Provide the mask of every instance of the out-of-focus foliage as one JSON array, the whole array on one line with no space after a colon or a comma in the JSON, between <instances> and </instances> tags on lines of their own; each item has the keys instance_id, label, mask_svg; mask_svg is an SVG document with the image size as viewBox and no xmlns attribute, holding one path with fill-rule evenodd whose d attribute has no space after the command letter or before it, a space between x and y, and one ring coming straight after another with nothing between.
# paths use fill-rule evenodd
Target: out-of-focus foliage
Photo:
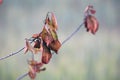
<instances>
[{"instance_id":1,"label":"out-of-focus foliage","mask_svg":"<svg viewBox=\"0 0 120 80\"><path fill-rule=\"evenodd\" d=\"M20 48L24 46L25 40L23 40L27 37L28 39L34 33L42 31L42 27L44 23L45 16L48 11L51 11L55 13L58 21L59 28L58 33L60 41L64 40L81 22L83 18L83 13L84 9L88 4L92 4L97 12L96 16L99 21L100 25L100 28L96 35L94 36L90 34L86 33L86 31L82 27L79 33L74 36L71 40L66 43L68 44L63 45L58 53L59 56L54 56L54 54L52 60L47 66L46 64L47 70L47 71L40 73L36 78L36 80L40 80L38 79L45 80L120 80L120 75L119 77L120 71L120 45L119 41L120 39L119 34L120 34L119 30L120 22L119 24L120 18L119 14L120 12L120 7L119 5L120 1L118 0L84 0L30 0L3 0L3 2L0 6L0 56L3 56L8 54L8 53L17 51ZM14 80L20 75L28 71L27 65L26 58L30 59L30 56L22 54L17 55L0 62L0 80ZM26 80L30 78L29 77L27 77L22 80Z\"/></svg>"}]
</instances>

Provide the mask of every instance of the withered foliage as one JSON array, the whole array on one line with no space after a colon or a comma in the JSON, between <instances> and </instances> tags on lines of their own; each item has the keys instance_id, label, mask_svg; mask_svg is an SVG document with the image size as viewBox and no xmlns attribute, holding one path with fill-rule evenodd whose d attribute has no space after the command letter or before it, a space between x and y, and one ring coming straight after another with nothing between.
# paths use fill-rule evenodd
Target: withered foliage
<instances>
[{"instance_id":1,"label":"withered foliage","mask_svg":"<svg viewBox=\"0 0 120 80\"><path fill-rule=\"evenodd\" d=\"M36 62L38 61L33 60L29 62L29 75L31 79L34 79L36 77L36 73L41 71L42 70L43 72L43 69L40 68L44 65L42 64L48 64L50 60L52 57L51 51L56 52L54 53L58 53L59 48L60 50L61 45L60 41L58 39L57 32L56 32L58 28L57 21L55 15L51 12L52 13L48 12L48 14L47 14L43 28L41 32L37 34L33 34L32 38L34 39L34 43L32 45L28 39L26 39L26 44L25 53L27 53L29 51L33 53L34 54L42 53L42 57L40 63Z\"/></svg>"},{"instance_id":2,"label":"withered foliage","mask_svg":"<svg viewBox=\"0 0 120 80\"><path fill-rule=\"evenodd\" d=\"M28 74L32 80L34 80L36 76L36 74L40 72L45 70L47 68L42 68L43 66L44 65L49 63L51 58L52 58L52 52L55 52L57 54L62 44L60 42L58 38L57 32L58 26L56 18L54 14L55 13L49 12L48 12L46 16L46 17L43 28L41 32L37 34L33 34L32 37L33 40L31 40L35 43L31 44L29 39L26 39L26 44L25 53L29 52L28 51L32 52L33 56L35 54L40 54L38 53L42 54L42 56L40 60L41 61L35 61L34 58L28 62L29 64L29 70ZM85 27L87 31L88 32L92 32L90 33L95 34L97 32L99 25L98 21L95 16L94 16L96 12L93 7L94 6L90 5L85 9L84 15L85 13L84 23ZM67 40L69 39L68 37ZM71 35L70 37L72 37Z\"/></svg>"},{"instance_id":3,"label":"withered foliage","mask_svg":"<svg viewBox=\"0 0 120 80\"><path fill-rule=\"evenodd\" d=\"M84 15L85 13L85 20L84 18L85 22L84 20L85 27L88 33L89 30L92 34L95 34L97 32L99 25L99 23L95 16L94 16L96 12L93 7L94 6L90 5L86 7L85 11Z\"/></svg>"},{"instance_id":4,"label":"withered foliage","mask_svg":"<svg viewBox=\"0 0 120 80\"><path fill-rule=\"evenodd\" d=\"M36 76L36 74L42 71L45 71L47 69L45 68L41 68L43 65L43 63L35 61L36 60L31 60L28 62L29 66L29 70L28 74L32 80L34 80Z\"/></svg>"},{"instance_id":5,"label":"withered foliage","mask_svg":"<svg viewBox=\"0 0 120 80\"><path fill-rule=\"evenodd\" d=\"M25 41L26 39L26 47L24 47L16 52L14 53L12 53L4 57L0 58L0 60L2 60L14 55L20 52L25 49L25 55L29 50L32 54L32 60L28 60L29 68L29 72L22 76L22 78L25 77L27 74L32 79L30 80L34 80L37 74L38 73L47 69L42 67L44 66L44 65L49 63L51 59L53 54L52 54L53 52L57 54L58 54L58 52L61 46L67 41L71 38L72 38L72 36L76 34L76 33L81 27L82 26L84 25L86 29L87 32L92 32L90 33L94 34L98 31L99 25L99 23L95 16L96 11L93 7L92 5L88 5L85 10L84 13L85 17L83 22L78 28L77 27L75 31L71 33L71 35L66 38L62 43L62 45L58 38L57 32L58 28L57 20L53 12L48 12L46 16L46 18L44 22L43 28L41 32L36 34L33 34L31 38L29 39L26 38ZM35 59L34 55L37 54L42 55L39 58L39 60L35 60L34 57ZM3 0L0 0L0 6L3 2ZM20 76L18 79L19 80L21 79L21 78Z\"/></svg>"}]
</instances>

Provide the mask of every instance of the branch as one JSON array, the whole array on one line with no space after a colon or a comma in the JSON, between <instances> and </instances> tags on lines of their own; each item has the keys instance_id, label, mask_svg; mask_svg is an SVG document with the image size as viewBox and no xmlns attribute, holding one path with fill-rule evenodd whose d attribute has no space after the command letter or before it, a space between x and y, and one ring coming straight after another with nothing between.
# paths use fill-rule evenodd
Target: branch
<instances>
[{"instance_id":1,"label":"branch","mask_svg":"<svg viewBox=\"0 0 120 80\"><path fill-rule=\"evenodd\" d=\"M82 26L83 26L84 22L80 24L79 27L77 27L75 31L70 34L64 41L63 39L62 46L64 44L76 34ZM0 58L0 60L2 60L10 57L17 54L26 48L24 47L22 48L16 52L12 53L11 53L8 55ZM17 78L17 80L21 80L22 79L28 75L28 73L26 73ZM36 39L32 40L31 44L34 40L35 40Z\"/></svg>"},{"instance_id":2,"label":"branch","mask_svg":"<svg viewBox=\"0 0 120 80\"><path fill-rule=\"evenodd\" d=\"M19 53L20 52L26 48L24 47L22 48L16 52L12 53L9 54L5 56L0 58L0 60L2 60L10 57L14 55ZM32 41L30 43L34 42L35 39L31 40L31 39L28 40Z\"/></svg>"},{"instance_id":3,"label":"branch","mask_svg":"<svg viewBox=\"0 0 120 80\"><path fill-rule=\"evenodd\" d=\"M64 44L74 36L84 24L84 22L82 23L77 27L75 31L70 34L62 43L62 46ZM22 75L15 80L20 80L27 76L29 74L27 73L26 73Z\"/></svg>"},{"instance_id":4,"label":"branch","mask_svg":"<svg viewBox=\"0 0 120 80\"><path fill-rule=\"evenodd\" d=\"M82 23L77 27L75 31L71 33L72 34L68 36L62 43L62 46L64 44L75 35L84 24L84 22Z\"/></svg>"},{"instance_id":5,"label":"branch","mask_svg":"<svg viewBox=\"0 0 120 80\"><path fill-rule=\"evenodd\" d=\"M2 60L12 56L16 54L17 54L22 51L25 47L22 48L16 52L10 54L6 56L0 58L0 60Z\"/></svg>"},{"instance_id":6,"label":"branch","mask_svg":"<svg viewBox=\"0 0 120 80\"><path fill-rule=\"evenodd\" d=\"M68 41L68 40L72 38L72 36L74 36L79 30L82 26L83 26L84 22L81 24L80 25L77 29L76 27L76 30L72 33L70 33L72 34L68 36L62 43L62 45ZM22 48L16 52L10 54L6 56L0 58L0 60L2 60L12 56L16 54L17 54L22 51L25 47ZM31 43L32 43L35 39L33 39ZM29 40L31 40L30 38Z\"/></svg>"},{"instance_id":7,"label":"branch","mask_svg":"<svg viewBox=\"0 0 120 80\"><path fill-rule=\"evenodd\" d=\"M16 80L20 80L27 76L28 74L28 72L18 77Z\"/></svg>"}]
</instances>

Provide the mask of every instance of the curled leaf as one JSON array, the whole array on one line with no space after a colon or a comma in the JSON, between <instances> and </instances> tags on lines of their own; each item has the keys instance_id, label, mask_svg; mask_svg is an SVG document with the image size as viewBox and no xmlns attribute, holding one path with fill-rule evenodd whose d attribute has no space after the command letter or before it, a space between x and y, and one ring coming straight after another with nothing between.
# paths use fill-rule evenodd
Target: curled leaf
<instances>
[{"instance_id":1,"label":"curled leaf","mask_svg":"<svg viewBox=\"0 0 120 80\"><path fill-rule=\"evenodd\" d=\"M42 52L43 50L43 48L42 43L43 45L42 41L43 42L41 38L36 38L38 39L34 42L35 44L34 43L34 48L37 54L37 52Z\"/></svg>"},{"instance_id":2,"label":"curled leaf","mask_svg":"<svg viewBox=\"0 0 120 80\"><path fill-rule=\"evenodd\" d=\"M57 40L58 38L56 31L49 29L50 32L53 39L53 40Z\"/></svg>"},{"instance_id":3,"label":"curled leaf","mask_svg":"<svg viewBox=\"0 0 120 80\"><path fill-rule=\"evenodd\" d=\"M37 72L43 71L47 68L41 68L43 65L43 63L38 63L38 62L34 60L30 60L32 61L29 61L29 70L28 74L31 79L35 79Z\"/></svg>"},{"instance_id":4,"label":"curled leaf","mask_svg":"<svg viewBox=\"0 0 120 80\"><path fill-rule=\"evenodd\" d=\"M28 74L31 79L35 79L36 75L36 73L33 67L31 66L29 66L29 70Z\"/></svg>"},{"instance_id":5,"label":"curled leaf","mask_svg":"<svg viewBox=\"0 0 120 80\"><path fill-rule=\"evenodd\" d=\"M32 38L37 38L41 35L37 34L34 34L33 33Z\"/></svg>"},{"instance_id":6,"label":"curled leaf","mask_svg":"<svg viewBox=\"0 0 120 80\"><path fill-rule=\"evenodd\" d=\"M42 39L47 45L48 46L53 40L52 36L51 35L48 30L44 27L41 33L40 34L42 38Z\"/></svg>"},{"instance_id":7,"label":"curled leaf","mask_svg":"<svg viewBox=\"0 0 120 80\"><path fill-rule=\"evenodd\" d=\"M88 15L95 14L96 12L96 11L93 7L92 5L88 5L85 9L84 14L85 12L86 17Z\"/></svg>"},{"instance_id":8,"label":"curled leaf","mask_svg":"<svg viewBox=\"0 0 120 80\"><path fill-rule=\"evenodd\" d=\"M56 31L58 28L57 20L54 14L55 13L49 12L48 12L45 20L45 24L46 24L50 25L48 27L51 29Z\"/></svg>"},{"instance_id":9,"label":"curled leaf","mask_svg":"<svg viewBox=\"0 0 120 80\"><path fill-rule=\"evenodd\" d=\"M99 25L99 24L97 20L94 16L90 15L88 15L85 19L85 26L87 30L88 31L89 31L93 34L95 34L97 32Z\"/></svg>"},{"instance_id":10,"label":"curled leaf","mask_svg":"<svg viewBox=\"0 0 120 80\"><path fill-rule=\"evenodd\" d=\"M26 43L25 52L26 54L29 50L30 51L33 53L35 52L34 48L32 46L28 40L29 39L26 39Z\"/></svg>"},{"instance_id":11,"label":"curled leaf","mask_svg":"<svg viewBox=\"0 0 120 80\"><path fill-rule=\"evenodd\" d=\"M52 56L49 46L48 48L46 44L43 40L43 46L42 59L42 63L47 64L48 64Z\"/></svg>"},{"instance_id":12,"label":"curled leaf","mask_svg":"<svg viewBox=\"0 0 120 80\"><path fill-rule=\"evenodd\" d=\"M52 20L53 29L56 30L58 29L57 19L56 18L54 14L55 13L51 13L51 19L52 17L51 21Z\"/></svg>"},{"instance_id":13,"label":"curled leaf","mask_svg":"<svg viewBox=\"0 0 120 80\"><path fill-rule=\"evenodd\" d=\"M37 39L38 40L34 41L34 46L32 46L28 40L29 39L26 39L26 43L25 52L26 54L29 50L30 51L35 54L42 51L43 50L41 40Z\"/></svg>"},{"instance_id":14,"label":"curled leaf","mask_svg":"<svg viewBox=\"0 0 120 80\"><path fill-rule=\"evenodd\" d=\"M61 42L60 44L59 40L54 40L54 42L53 40L49 46L51 50L55 51L55 53L58 53L59 48L61 47Z\"/></svg>"},{"instance_id":15,"label":"curled leaf","mask_svg":"<svg viewBox=\"0 0 120 80\"><path fill-rule=\"evenodd\" d=\"M34 48L40 48L41 46L40 47L41 43L41 41L42 40L38 39L33 43L35 43Z\"/></svg>"}]
</instances>

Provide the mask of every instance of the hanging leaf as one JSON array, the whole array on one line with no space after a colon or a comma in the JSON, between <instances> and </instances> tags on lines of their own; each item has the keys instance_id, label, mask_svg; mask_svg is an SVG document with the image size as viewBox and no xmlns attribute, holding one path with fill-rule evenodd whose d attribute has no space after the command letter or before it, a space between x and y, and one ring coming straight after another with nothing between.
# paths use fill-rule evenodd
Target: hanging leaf
<instances>
[{"instance_id":1,"label":"hanging leaf","mask_svg":"<svg viewBox=\"0 0 120 80\"><path fill-rule=\"evenodd\" d=\"M26 39L26 43L25 52L26 54L29 50L30 51L33 53L35 53L35 52L34 48L33 48L28 40L29 39Z\"/></svg>"},{"instance_id":2,"label":"hanging leaf","mask_svg":"<svg viewBox=\"0 0 120 80\"><path fill-rule=\"evenodd\" d=\"M35 79L37 71L38 72L43 71L47 68L41 68L43 65L43 63L38 63L38 62L34 60L30 60L32 61L29 61L28 65L29 63L29 70L28 74L31 79Z\"/></svg>"},{"instance_id":3,"label":"hanging leaf","mask_svg":"<svg viewBox=\"0 0 120 80\"><path fill-rule=\"evenodd\" d=\"M45 23L46 24L52 25L52 21L51 14L49 11L46 16Z\"/></svg>"},{"instance_id":4,"label":"hanging leaf","mask_svg":"<svg viewBox=\"0 0 120 80\"><path fill-rule=\"evenodd\" d=\"M49 46L51 50L55 51L55 53L58 53L59 48L61 47L61 42L60 44L59 40L55 40L51 42Z\"/></svg>"},{"instance_id":5,"label":"hanging leaf","mask_svg":"<svg viewBox=\"0 0 120 80\"><path fill-rule=\"evenodd\" d=\"M44 51L43 50L42 43L42 39L38 38L36 39L38 40L34 41L35 44L34 45L35 53L40 52Z\"/></svg>"},{"instance_id":6,"label":"hanging leaf","mask_svg":"<svg viewBox=\"0 0 120 80\"><path fill-rule=\"evenodd\" d=\"M97 20L94 16L90 15L88 15L85 19L85 26L87 30L88 31L89 31L93 34L95 34L97 32L99 25L99 24Z\"/></svg>"},{"instance_id":7,"label":"hanging leaf","mask_svg":"<svg viewBox=\"0 0 120 80\"><path fill-rule=\"evenodd\" d=\"M96 12L96 11L93 7L92 5L88 5L85 9L84 14L87 15L95 14Z\"/></svg>"},{"instance_id":8,"label":"hanging leaf","mask_svg":"<svg viewBox=\"0 0 120 80\"><path fill-rule=\"evenodd\" d=\"M31 66L29 66L29 70L28 74L31 79L35 79L36 75L36 73L33 67Z\"/></svg>"},{"instance_id":9,"label":"hanging leaf","mask_svg":"<svg viewBox=\"0 0 120 80\"><path fill-rule=\"evenodd\" d=\"M45 27L44 27L41 33L40 34L42 38L42 39L47 45L48 46L53 40L53 39L51 35L47 30Z\"/></svg>"},{"instance_id":10,"label":"hanging leaf","mask_svg":"<svg viewBox=\"0 0 120 80\"><path fill-rule=\"evenodd\" d=\"M37 34L34 34L33 33L32 38L37 38L41 35Z\"/></svg>"},{"instance_id":11,"label":"hanging leaf","mask_svg":"<svg viewBox=\"0 0 120 80\"><path fill-rule=\"evenodd\" d=\"M52 56L49 46L48 48L46 44L43 40L43 46L42 59L42 63L47 64L48 64Z\"/></svg>"},{"instance_id":12,"label":"hanging leaf","mask_svg":"<svg viewBox=\"0 0 120 80\"><path fill-rule=\"evenodd\" d=\"M53 30L57 30L58 28L57 20L54 14L55 13L51 13L51 17L53 28Z\"/></svg>"},{"instance_id":13,"label":"hanging leaf","mask_svg":"<svg viewBox=\"0 0 120 80\"><path fill-rule=\"evenodd\" d=\"M93 9L90 10L91 14L95 14L97 12Z\"/></svg>"},{"instance_id":14,"label":"hanging leaf","mask_svg":"<svg viewBox=\"0 0 120 80\"><path fill-rule=\"evenodd\" d=\"M32 60L30 61L29 61L28 65L29 63L29 70L28 74L31 79L35 79L36 75L36 67L37 61Z\"/></svg>"},{"instance_id":15,"label":"hanging leaf","mask_svg":"<svg viewBox=\"0 0 120 80\"><path fill-rule=\"evenodd\" d=\"M28 40L29 39L26 39L26 43L25 52L26 54L29 50L30 51L34 54L39 53L37 52L42 52L43 50L42 44L40 40L38 38L35 42L34 40L34 46L32 46Z\"/></svg>"},{"instance_id":16,"label":"hanging leaf","mask_svg":"<svg viewBox=\"0 0 120 80\"><path fill-rule=\"evenodd\" d=\"M40 48L41 46L40 47L41 43L41 41L42 40L38 39L33 43L35 43L34 46L34 48Z\"/></svg>"},{"instance_id":17,"label":"hanging leaf","mask_svg":"<svg viewBox=\"0 0 120 80\"><path fill-rule=\"evenodd\" d=\"M48 12L45 20L45 24L46 24L50 25L48 27L53 30L56 31L58 28L57 20L54 14L55 13L49 12Z\"/></svg>"}]
</instances>

